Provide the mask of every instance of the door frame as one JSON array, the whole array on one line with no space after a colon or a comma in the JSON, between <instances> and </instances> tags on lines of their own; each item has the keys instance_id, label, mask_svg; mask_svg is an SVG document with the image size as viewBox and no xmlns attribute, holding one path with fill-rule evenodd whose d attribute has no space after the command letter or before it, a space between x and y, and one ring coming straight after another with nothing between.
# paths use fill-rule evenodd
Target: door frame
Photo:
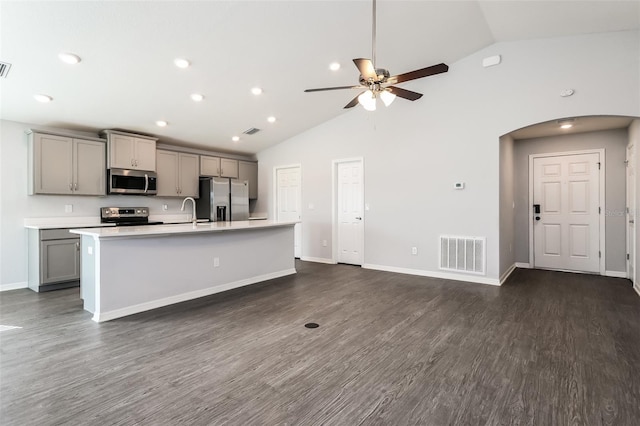
<instances>
[{"instance_id":1,"label":"door frame","mask_svg":"<svg viewBox=\"0 0 640 426\"><path fill-rule=\"evenodd\" d=\"M337 264L338 262L339 243L338 238L338 165L342 163L359 162L361 167L362 177L361 183L362 187L361 195L362 194L361 206L363 206L362 223L363 230L362 235L362 264L365 264L365 236L364 229L366 217L364 213L365 187L365 180L364 157L351 157L353 158L348 158L332 160L332 243L332 263Z\"/></svg>"},{"instance_id":2,"label":"door frame","mask_svg":"<svg viewBox=\"0 0 640 426\"><path fill-rule=\"evenodd\" d=\"M534 185L534 159L539 158L586 154L599 154L600 162L599 177L600 181L599 190L599 205L600 209L599 220L599 250L601 254L599 261L599 275L605 275L606 244L605 223L605 195L606 177L605 170L606 166L605 155L605 149L593 149L533 154L529 154L529 185L528 204L529 236L529 264L531 268L535 268L534 257L534 229L533 225L534 217L533 211ZM570 272L578 272L576 271L567 271Z\"/></svg>"},{"instance_id":3,"label":"door frame","mask_svg":"<svg viewBox=\"0 0 640 426\"><path fill-rule=\"evenodd\" d=\"M633 241L630 237L632 235L629 220L631 220L630 212L634 214L634 221L637 203L637 197L634 193L633 201L633 205L630 204L629 190L630 186L629 184L632 180L629 175L629 162L633 160L636 164L633 164L637 177L638 170L634 166L638 163L636 159L638 154L633 142L627 145L625 152L625 160L626 165L625 170L625 177L626 183L625 194L625 214L624 214L626 225L626 256L629 256L626 260L626 267L627 277L635 286L637 273L636 271L637 267L635 260L637 241L634 235ZM634 158L629 158L629 149L633 147L634 153ZM634 190L637 195L637 187L638 183L634 181ZM633 274L631 274L630 267L633 263ZM638 225L634 223L634 232L637 232L635 226ZM633 256L629 255L633 252Z\"/></svg>"},{"instance_id":4,"label":"door frame","mask_svg":"<svg viewBox=\"0 0 640 426\"><path fill-rule=\"evenodd\" d=\"M278 183L277 174L279 170L295 168L299 169L300 179L300 224L300 260L303 256L303 236L302 217L303 213L302 202L302 184L303 182L302 167L300 163L295 164L283 165L273 167L273 198L274 202L272 207L273 213L273 217L278 221ZM294 231L294 239L295 237L295 229Z\"/></svg>"}]
</instances>

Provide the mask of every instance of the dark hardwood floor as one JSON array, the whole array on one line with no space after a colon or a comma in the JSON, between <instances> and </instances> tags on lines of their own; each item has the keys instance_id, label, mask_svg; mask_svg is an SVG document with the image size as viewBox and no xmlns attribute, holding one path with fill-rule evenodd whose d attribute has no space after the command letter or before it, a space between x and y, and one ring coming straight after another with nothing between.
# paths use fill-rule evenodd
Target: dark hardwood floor
<instances>
[{"instance_id":1,"label":"dark hardwood floor","mask_svg":"<svg viewBox=\"0 0 640 426\"><path fill-rule=\"evenodd\" d=\"M17 290L0 294L0 324L23 327L0 332L0 425L176 425L358 425L640 425L640 299L627 280L538 270L516 270L506 285L497 287L366 270L351 266L298 262L296 275L96 325L82 308L77 288L46 293ZM304 328L306 322L319 322L319 329Z\"/></svg>"}]
</instances>

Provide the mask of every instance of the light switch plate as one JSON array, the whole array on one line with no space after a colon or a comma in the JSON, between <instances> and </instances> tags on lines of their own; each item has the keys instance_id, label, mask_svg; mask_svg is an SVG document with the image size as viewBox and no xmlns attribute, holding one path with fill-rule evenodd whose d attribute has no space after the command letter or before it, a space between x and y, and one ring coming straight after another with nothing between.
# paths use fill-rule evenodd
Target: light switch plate
<instances>
[{"instance_id":1,"label":"light switch plate","mask_svg":"<svg viewBox=\"0 0 640 426\"><path fill-rule=\"evenodd\" d=\"M72 213L73 211L73 206L72 204L68 204L64 206L65 210L65 213Z\"/></svg>"}]
</instances>

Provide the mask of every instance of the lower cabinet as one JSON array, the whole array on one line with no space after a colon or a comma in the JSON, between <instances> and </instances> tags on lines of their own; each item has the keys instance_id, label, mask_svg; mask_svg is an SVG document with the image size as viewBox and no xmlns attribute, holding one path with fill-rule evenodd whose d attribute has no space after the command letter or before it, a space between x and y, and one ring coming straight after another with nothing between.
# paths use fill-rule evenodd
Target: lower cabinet
<instances>
[{"instance_id":1,"label":"lower cabinet","mask_svg":"<svg viewBox=\"0 0 640 426\"><path fill-rule=\"evenodd\" d=\"M31 289L38 292L63 288L78 286L80 278L80 239L78 235L69 233L68 229L49 229L45 230L29 229L28 257L29 269L28 284Z\"/></svg>"},{"instance_id":2,"label":"lower cabinet","mask_svg":"<svg viewBox=\"0 0 640 426\"><path fill-rule=\"evenodd\" d=\"M157 196L195 197L199 197L199 159L198 155L161 150L157 150Z\"/></svg>"}]
</instances>

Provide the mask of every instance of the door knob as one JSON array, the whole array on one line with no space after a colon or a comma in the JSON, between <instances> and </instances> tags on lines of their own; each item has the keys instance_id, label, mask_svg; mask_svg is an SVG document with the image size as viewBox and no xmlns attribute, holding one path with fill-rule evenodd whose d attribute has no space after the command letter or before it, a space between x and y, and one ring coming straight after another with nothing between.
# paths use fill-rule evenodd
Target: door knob
<instances>
[{"instance_id":1,"label":"door knob","mask_svg":"<svg viewBox=\"0 0 640 426\"><path fill-rule=\"evenodd\" d=\"M540 216L536 216L535 219L537 221L539 221L541 219Z\"/></svg>"},{"instance_id":2,"label":"door knob","mask_svg":"<svg viewBox=\"0 0 640 426\"><path fill-rule=\"evenodd\" d=\"M360 220L363 218L359 217L355 217L356 220Z\"/></svg>"}]
</instances>

